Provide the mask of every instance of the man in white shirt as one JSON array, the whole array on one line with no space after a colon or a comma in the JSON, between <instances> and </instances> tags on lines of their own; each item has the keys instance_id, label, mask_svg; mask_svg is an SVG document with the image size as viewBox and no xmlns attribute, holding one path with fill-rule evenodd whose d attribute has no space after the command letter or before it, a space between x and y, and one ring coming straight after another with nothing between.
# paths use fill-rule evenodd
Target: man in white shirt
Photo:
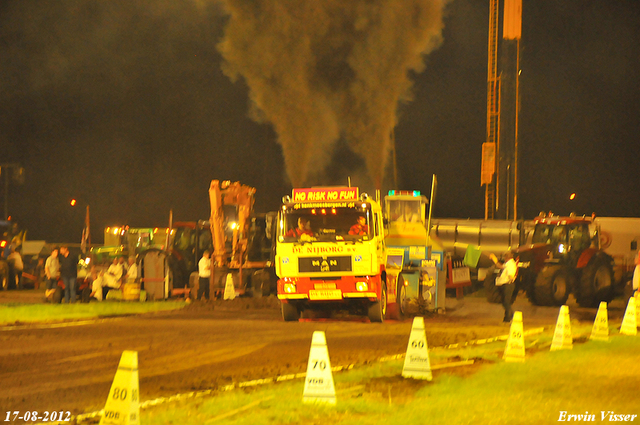
<instances>
[{"instance_id":1,"label":"man in white shirt","mask_svg":"<svg viewBox=\"0 0 640 425\"><path fill-rule=\"evenodd\" d=\"M59 252L58 248L54 248L51 253L51 254L47 259L45 265L45 274L47 279L45 296L49 299L49 298L55 291L60 274L60 266L58 258L58 254Z\"/></svg>"},{"instance_id":2,"label":"man in white shirt","mask_svg":"<svg viewBox=\"0 0 640 425\"><path fill-rule=\"evenodd\" d=\"M129 256L128 261L128 268L125 275L125 279L134 279L138 278L138 269L136 261L135 256Z\"/></svg>"},{"instance_id":3,"label":"man in white shirt","mask_svg":"<svg viewBox=\"0 0 640 425\"><path fill-rule=\"evenodd\" d=\"M103 288L108 287L114 289L119 289L121 284L121 280L123 273L123 267L119 262L118 258L115 258L105 274L105 272L100 273L96 279L92 283L92 292L91 296L95 298L99 301L102 301L105 292Z\"/></svg>"},{"instance_id":4,"label":"man in white shirt","mask_svg":"<svg viewBox=\"0 0 640 425\"><path fill-rule=\"evenodd\" d=\"M207 250L205 250L202 257L199 262L198 265L199 281L197 299L210 299L210 293L209 284L211 273L211 265L210 252Z\"/></svg>"},{"instance_id":5,"label":"man in white shirt","mask_svg":"<svg viewBox=\"0 0 640 425\"><path fill-rule=\"evenodd\" d=\"M503 298L502 302L505 312L503 322L511 322L513 316L512 303L513 293L515 289L515 280L517 276L519 262L517 257L514 258L513 254L510 251L505 256L506 262L501 266L502 270L495 282L495 285L501 288ZM500 267L499 263L497 266Z\"/></svg>"}]
</instances>

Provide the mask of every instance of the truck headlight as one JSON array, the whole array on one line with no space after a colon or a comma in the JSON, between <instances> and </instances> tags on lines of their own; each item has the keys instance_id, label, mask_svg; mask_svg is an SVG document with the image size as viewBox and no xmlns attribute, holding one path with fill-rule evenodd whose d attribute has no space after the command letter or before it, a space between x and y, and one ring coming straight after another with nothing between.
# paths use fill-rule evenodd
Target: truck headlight
<instances>
[{"instance_id":1,"label":"truck headlight","mask_svg":"<svg viewBox=\"0 0 640 425\"><path fill-rule=\"evenodd\" d=\"M363 281L358 281L356 284L356 290L360 292L364 292L368 291L368 283Z\"/></svg>"},{"instance_id":2,"label":"truck headlight","mask_svg":"<svg viewBox=\"0 0 640 425\"><path fill-rule=\"evenodd\" d=\"M295 293L296 291L296 285L293 283L285 283L283 287L284 292L287 293Z\"/></svg>"}]
</instances>

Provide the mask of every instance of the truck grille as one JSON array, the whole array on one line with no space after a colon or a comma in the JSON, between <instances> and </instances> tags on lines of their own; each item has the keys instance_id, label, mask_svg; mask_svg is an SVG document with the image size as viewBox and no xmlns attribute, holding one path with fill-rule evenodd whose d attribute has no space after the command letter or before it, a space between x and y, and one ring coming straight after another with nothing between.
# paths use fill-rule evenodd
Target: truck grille
<instances>
[{"instance_id":1,"label":"truck grille","mask_svg":"<svg viewBox=\"0 0 640 425\"><path fill-rule=\"evenodd\" d=\"M351 256L341 256L339 257L315 257L299 258L298 262L299 272L303 273L316 272L348 272L352 271Z\"/></svg>"}]
</instances>

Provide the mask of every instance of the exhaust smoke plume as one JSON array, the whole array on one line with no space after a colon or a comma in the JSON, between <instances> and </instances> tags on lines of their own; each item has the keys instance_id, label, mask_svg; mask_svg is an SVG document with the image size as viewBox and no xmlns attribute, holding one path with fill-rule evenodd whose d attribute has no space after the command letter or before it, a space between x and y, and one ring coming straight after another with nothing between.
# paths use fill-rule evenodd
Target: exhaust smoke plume
<instances>
[{"instance_id":1,"label":"exhaust smoke plume","mask_svg":"<svg viewBox=\"0 0 640 425\"><path fill-rule=\"evenodd\" d=\"M424 66L423 57L441 43L442 17L445 0L319 0L310 1L290 0L221 0L229 17L223 40L218 47L224 58L224 71L233 80L243 77L249 88L253 106L252 116L255 120L270 122L276 131L283 150L288 175L293 186L303 186L326 168L338 139L343 138L354 152L363 157L370 175L377 188L381 186L390 145L390 134L396 123L397 104L410 100L410 72L421 72Z\"/></svg>"}]
</instances>

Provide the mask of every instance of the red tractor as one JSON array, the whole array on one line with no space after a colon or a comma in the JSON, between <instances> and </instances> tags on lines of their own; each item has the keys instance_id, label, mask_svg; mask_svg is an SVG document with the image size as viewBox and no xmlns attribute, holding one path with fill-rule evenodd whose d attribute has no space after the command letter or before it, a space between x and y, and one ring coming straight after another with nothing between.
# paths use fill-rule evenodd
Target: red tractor
<instances>
[{"instance_id":1,"label":"red tractor","mask_svg":"<svg viewBox=\"0 0 640 425\"><path fill-rule=\"evenodd\" d=\"M561 305L565 303L571 291L581 307L597 307L601 301L609 301L615 296L614 259L601 248L599 227L594 224L591 217L577 217L573 215L566 217L540 215L534 221L534 229L530 245L521 245L517 251L520 257L521 266L518 279L519 288L524 290L531 302L537 305Z\"/></svg>"}]
</instances>

